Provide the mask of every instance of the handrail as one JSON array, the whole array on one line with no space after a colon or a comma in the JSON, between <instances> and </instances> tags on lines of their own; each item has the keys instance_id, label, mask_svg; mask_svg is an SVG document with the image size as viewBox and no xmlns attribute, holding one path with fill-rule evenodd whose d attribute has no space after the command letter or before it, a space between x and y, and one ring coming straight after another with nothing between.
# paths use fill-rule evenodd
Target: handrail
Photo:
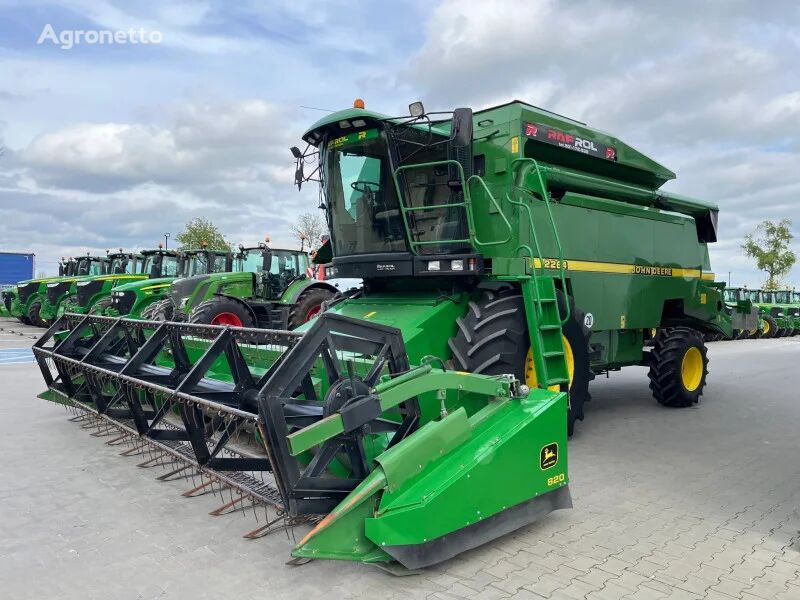
<instances>
[{"instance_id":1,"label":"handrail","mask_svg":"<svg viewBox=\"0 0 800 600\"><path fill-rule=\"evenodd\" d=\"M401 171L444 165L457 167L465 200L461 203L448 203L448 206L464 206L467 218L467 224L470 240L475 239L475 233L469 194L466 186L463 166L456 160L444 160L403 165L395 169L392 174L399 205L407 237L413 254L418 254L416 247L422 245L432 245L434 241L420 242L414 240L408 220L407 213L422 210L433 210L446 205L434 205L427 207L406 207L404 200L404 196L400 187L398 175ZM464 243L459 240L446 241L439 240L435 242L441 244L454 243Z\"/></svg>"},{"instance_id":2,"label":"handrail","mask_svg":"<svg viewBox=\"0 0 800 600\"><path fill-rule=\"evenodd\" d=\"M472 175L467 180L467 185L468 187L473 180L479 181L492 203L494 205L502 219L508 231L507 239L490 242L482 242L478 240L476 232L475 237L475 245L486 246L505 244L513 238L513 229L502 208L494 197L482 177L476 175Z\"/></svg>"},{"instance_id":3,"label":"handrail","mask_svg":"<svg viewBox=\"0 0 800 600\"><path fill-rule=\"evenodd\" d=\"M404 225L413 253L417 255L417 247L427 245L468 243L475 246L491 246L507 243L513 238L513 227L483 179L477 175L472 175L465 180L463 165L454 159L415 164L403 165L394 170L393 176ZM405 199L399 183L399 173L403 171L443 165L456 166L461 184L464 201L426 206L406 206ZM454 207L463 207L466 213L469 239L417 241L413 239L408 219L408 213ZM484 242L479 239L476 232L472 210L472 199L470 191L473 180L477 180L500 215L509 235L504 239Z\"/></svg>"},{"instance_id":4,"label":"handrail","mask_svg":"<svg viewBox=\"0 0 800 600\"><path fill-rule=\"evenodd\" d=\"M562 246L550 205L550 200L546 185L539 166L535 159L528 157L515 158L511 163L507 179L507 189L519 189L532 195L534 191L514 184L514 175L517 164L532 163L536 178L535 184L538 184L538 190L545 205L558 253L558 268L562 291L566 295L566 281ZM512 200L510 191L507 191L507 197L511 203L525 206L528 213L532 235L539 255L540 267L544 273L544 260L536 233L535 224L530 209L527 204ZM570 317L570 307L569 302L565 300L565 314L560 323L565 324ZM536 268L533 264L533 274L537 273Z\"/></svg>"}]
</instances>

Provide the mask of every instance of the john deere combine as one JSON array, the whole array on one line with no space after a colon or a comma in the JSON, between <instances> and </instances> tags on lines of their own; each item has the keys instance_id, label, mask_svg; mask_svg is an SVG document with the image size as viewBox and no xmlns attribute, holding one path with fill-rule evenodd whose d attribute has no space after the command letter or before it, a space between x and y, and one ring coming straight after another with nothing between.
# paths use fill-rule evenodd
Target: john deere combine
<instances>
[{"instance_id":1,"label":"john deere combine","mask_svg":"<svg viewBox=\"0 0 800 600\"><path fill-rule=\"evenodd\" d=\"M363 291L334 301L320 317L293 331L64 315L33 348L49 390L42 396L70 404L197 471L238 491L230 504L252 500L270 505L292 522L321 519L291 552L297 558L327 558L382 563L393 559L410 568L433 564L514 530L552 510L569 506L566 436L582 413L593 375L632 365L648 365L654 398L668 407L692 406L705 386L708 361L702 335L754 327L755 314L738 305L729 313L710 269L707 244L716 241L717 209L714 205L658 190L674 173L624 143L584 124L517 101L475 113L462 107L440 121L413 103L408 117L390 117L365 110L360 104L324 117L305 132L306 150L291 149L298 161L296 181L320 180L333 246L332 275L364 277ZM312 155L317 167L306 176L303 165ZM654 328L658 330L652 346L644 346Z\"/></svg>"},{"instance_id":2,"label":"john deere combine","mask_svg":"<svg viewBox=\"0 0 800 600\"><path fill-rule=\"evenodd\" d=\"M267 328L272 329L293 329L318 315L324 302L329 300L339 291L332 284L307 277L310 266L307 253L295 250L270 248L265 242L255 247L240 247L234 259L234 272L220 273L184 278L171 285L172 303L182 315L182 319L193 323Z\"/></svg>"}]
</instances>

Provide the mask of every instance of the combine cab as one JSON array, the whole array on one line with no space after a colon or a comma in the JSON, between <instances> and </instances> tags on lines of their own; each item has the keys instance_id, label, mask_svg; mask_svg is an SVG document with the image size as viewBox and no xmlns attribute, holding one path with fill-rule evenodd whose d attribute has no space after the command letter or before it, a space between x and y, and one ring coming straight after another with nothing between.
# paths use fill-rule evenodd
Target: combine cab
<instances>
[{"instance_id":1,"label":"combine cab","mask_svg":"<svg viewBox=\"0 0 800 600\"><path fill-rule=\"evenodd\" d=\"M238 490L231 502L257 501L269 505L291 522L318 522L291 552L296 559L321 558L383 563L394 560L411 569L433 564L503 535L554 510L570 506L566 438L582 415L592 377L631 365L648 365L653 396L666 407L693 406L702 394L708 370L704 333L731 335L754 316L744 305L728 309L710 268L707 244L716 240L717 209L713 205L658 190L674 174L616 138L519 101L475 113L457 108L448 119L435 121L417 102L406 117L389 117L357 107L328 115L305 132L306 150L295 148L297 184L320 179L332 244L331 276L364 278L363 290L335 299L320 316L294 331L66 315L35 345L34 352L49 389L42 397L70 404L208 478ZM314 173L303 172L313 159Z\"/></svg>"}]
</instances>

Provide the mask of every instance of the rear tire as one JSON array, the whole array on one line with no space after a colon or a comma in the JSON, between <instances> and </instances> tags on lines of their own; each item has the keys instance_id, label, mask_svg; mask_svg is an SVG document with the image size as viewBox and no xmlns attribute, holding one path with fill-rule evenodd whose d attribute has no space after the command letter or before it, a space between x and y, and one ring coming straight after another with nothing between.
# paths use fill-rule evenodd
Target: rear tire
<instances>
[{"instance_id":1,"label":"rear tire","mask_svg":"<svg viewBox=\"0 0 800 600\"><path fill-rule=\"evenodd\" d=\"M506 288L498 291L485 291L478 301L469 303L467 314L457 320L458 332L449 342L455 368L465 371L492 375L503 374L514 374L520 381L526 382L526 366L527 350L531 347L523 299L518 289ZM588 342L590 330L584 327L585 313L576 307L570 297L571 312L570 318L563 326L562 333L572 351L573 361L573 375L571 384L567 386L569 393L569 409L567 424L568 435L572 435L576 421L584 418L583 405L590 399L588 385L593 376L590 369ZM559 294L559 306L564 310L563 295Z\"/></svg>"},{"instance_id":2,"label":"rear tire","mask_svg":"<svg viewBox=\"0 0 800 600\"><path fill-rule=\"evenodd\" d=\"M254 327L255 323L251 313L247 306L241 302L232 298L223 296L218 296L201 303L193 310L189 317L189 322L199 324L223 324L221 321L228 321L223 323L230 326ZM236 319L242 324L229 322ZM226 317L232 315L235 319Z\"/></svg>"},{"instance_id":3,"label":"rear tire","mask_svg":"<svg viewBox=\"0 0 800 600\"><path fill-rule=\"evenodd\" d=\"M27 318L30 324L39 327L45 327L48 325L40 318L41 301L35 299L30 305L28 309Z\"/></svg>"},{"instance_id":4,"label":"rear tire","mask_svg":"<svg viewBox=\"0 0 800 600\"><path fill-rule=\"evenodd\" d=\"M650 387L656 400L662 405L670 407L688 407L698 403L706 383L708 361L706 348L701 335L696 331L687 327L675 327L657 337L655 345L650 355Z\"/></svg>"},{"instance_id":5,"label":"rear tire","mask_svg":"<svg viewBox=\"0 0 800 600\"><path fill-rule=\"evenodd\" d=\"M322 304L334 297L334 293L327 289L319 287L316 287L307 289L301 293L290 310L288 318L288 329L292 330L301 325L314 318L321 312Z\"/></svg>"},{"instance_id":6,"label":"rear tire","mask_svg":"<svg viewBox=\"0 0 800 600\"><path fill-rule=\"evenodd\" d=\"M170 321L173 319L174 311L174 306L170 298L165 298L150 304L141 311L141 318L145 320L156 321Z\"/></svg>"}]
</instances>

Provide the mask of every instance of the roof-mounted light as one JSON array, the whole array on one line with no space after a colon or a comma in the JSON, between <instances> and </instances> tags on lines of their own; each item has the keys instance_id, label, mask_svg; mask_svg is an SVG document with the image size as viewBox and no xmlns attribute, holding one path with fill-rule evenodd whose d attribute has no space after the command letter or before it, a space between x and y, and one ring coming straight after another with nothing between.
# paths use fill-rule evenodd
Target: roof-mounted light
<instances>
[{"instance_id":1,"label":"roof-mounted light","mask_svg":"<svg viewBox=\"0 0 800 600\"><path fill-rule=\"evenodd\" d=\"M353 103L353 108L360 109L365 109L365 104L364 100L360 98L356 98Z\"/></svg>"},{"instance_id":2,"label":"roof-mounted light","mask_svg":"<svg viewBox=\"0 0 800 600\"><path fill-rule=\"evenodd\" d=\"M413 117L419 117L425 115L424 104L420 101L410 103L409 108L409 114Z\"/></svg>"}]
</instances>

